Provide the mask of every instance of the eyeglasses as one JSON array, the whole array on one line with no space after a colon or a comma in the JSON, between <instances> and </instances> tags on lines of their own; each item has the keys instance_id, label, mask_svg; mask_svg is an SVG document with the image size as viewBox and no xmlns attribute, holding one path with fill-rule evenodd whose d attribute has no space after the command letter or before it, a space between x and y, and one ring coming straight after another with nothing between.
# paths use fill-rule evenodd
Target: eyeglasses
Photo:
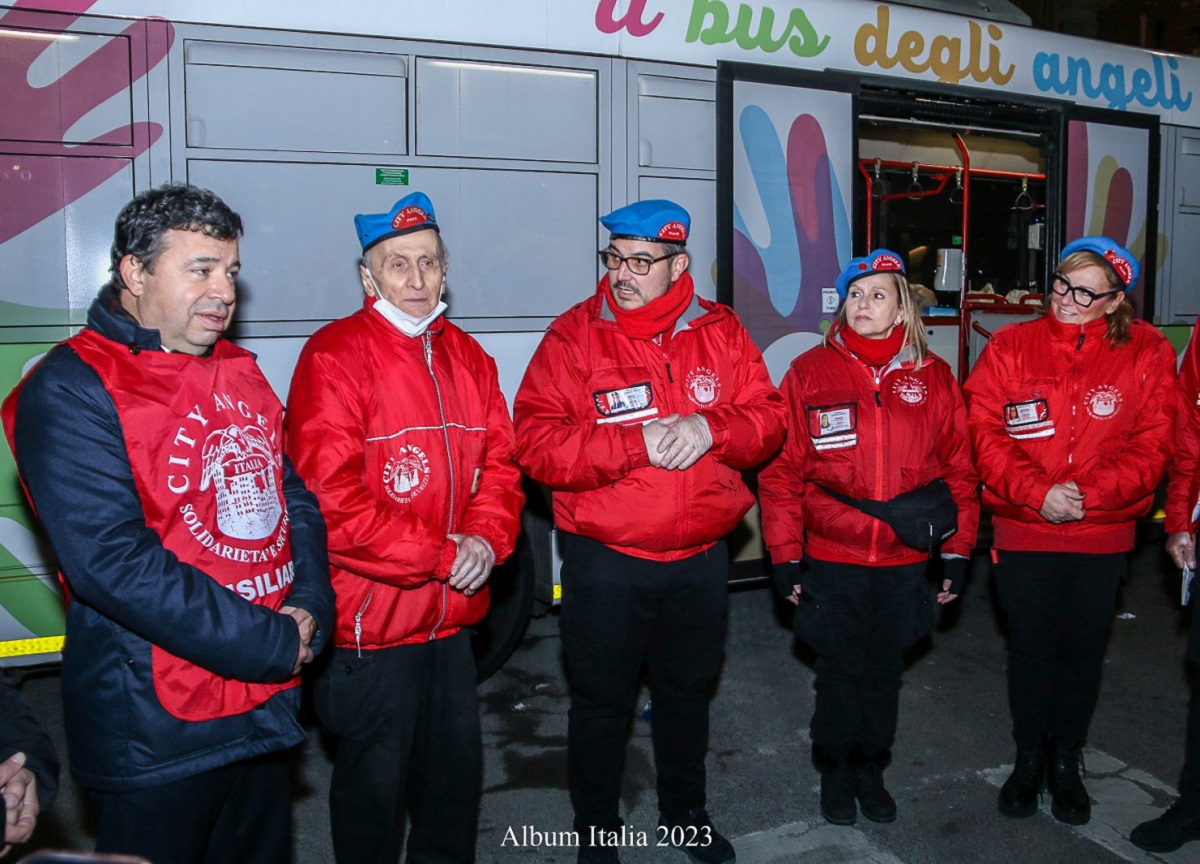
<instances>
[{"instance_id":1,"label":"eyeglasses","mask_svg":"<svg viewBox=\"0 0 1200 864\"><path fill-rule=\"evenodd\" d=\"M1082 308L1088 308L1097 300L1121 294L1121 290L1112 290L1105 292L1097 293L1083 287L1075 286L1063 275L1055 273L1052 278L1050 288L1053 293L1060 296L1065 296L1071 292L1074 304Z\"/></svg>"},{"instance_id":2,"label":"eyeglasses","mask_svg":"<svg viewBox=\"0 0 1200 864\"><path fill-rule=\"evenodd\" d=\"M633 274L641 276L647 275L655 263L674 257L681 253L672 253L655 258L633 257L624 257L609 249L597 251L601 262L610 271L618 270L623 262Z\"/></svg>"}]
</instances>

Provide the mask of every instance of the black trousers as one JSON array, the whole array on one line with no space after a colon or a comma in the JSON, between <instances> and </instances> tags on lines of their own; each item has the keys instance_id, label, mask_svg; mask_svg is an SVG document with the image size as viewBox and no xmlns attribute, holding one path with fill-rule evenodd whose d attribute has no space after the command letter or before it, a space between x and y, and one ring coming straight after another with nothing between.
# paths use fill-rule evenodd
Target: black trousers
<instances>
[{"instance_id":1,"label":"black trousers","mask_svg":"<svg viewBox=\"0 0 1200 864\"><path fill-rule=\"evenodd\" d=\"M446 639L358 653L353 649L335 649L315 688L315 709L326 728L338 738L330 791L331 833L337 864L397 864L405 847L405 814L412 821L406 847L408 864L474 861L482 778L482 741L475 677L475 664L468 632L462 631Z\"/></svg>"},{"instance_id":2,"label":"black trousers","mask_svg":"<svg viewBox=\"0 0 1200 864\"><path fill-rule=\"evenodd\" d=\"M563 535L563 592L560 626L572 694L568 720L568 778L576 830L584 834L590 826L619 827L619 797L626 741L641 668L648 665L652 702L652 734L660 812L671 818L705 805L705 759L709 729L709 689L722 663L728 613L728 556L724 541L700 554L675 562L658 562L632 557L576 534Z\"/></svg>"},{"instance_id":3,"label":"black trousers","mask_svg":"<svg viewBox=\"0 0 1200 864\"><path fill-rule=\"evenodd\" d=\"M813 745L819 757L834 762L847 760L857 749L867 759L884 760L895 738L904 652L933 626L932 592L925 578L926 562L890 567L872 567L810 559L801 583L812 601L819 601L832 619L832 629L836 634L836 649L819 655L815 667L815 708L810 728Z\"/></svg>"},{"instance_id":4,"label":"black trousers","mask_svg":"<svg viewBox=\"0 0 1200 864\"><path fill-rule=\"evenodd\" d=\"M1185 756L1179 782L1179 795L1192 806L1200 810L1200 583L1193 582L1190 604L1192 617L1189 631L1187 655L1191 681L1191 692L1188 706L1185 745Z\"/></svg>"},{"instance_id":5,"label":"black trousers","mask_svg":"<svg viewBox=\"0 0 1200 864\"><path fill-rule=\"evenodd\" d=\"M1014 739L1020 749L1036 749L1044 736L1052 736L1060 749L1073 749L1083 745L1098 698L1107 633L1114 613L1119 585L1127 570L1126 553L1104 554L1000 551L996 552L995 581L1009 627L1008 680Z\"/></svg>"},{"instance_id":6,"label":"black trousers","mask_svg":"<svg viewBox=\"0 0 1200 864\"><path fill-rule=\"evenodd\" d=\"M290 780L287 753L277 753L239 762L171 783L128 792L87 791L98 814L97 852L140 856L156 864L286 864L292 860Z\"/></svg>"}]
</instances>

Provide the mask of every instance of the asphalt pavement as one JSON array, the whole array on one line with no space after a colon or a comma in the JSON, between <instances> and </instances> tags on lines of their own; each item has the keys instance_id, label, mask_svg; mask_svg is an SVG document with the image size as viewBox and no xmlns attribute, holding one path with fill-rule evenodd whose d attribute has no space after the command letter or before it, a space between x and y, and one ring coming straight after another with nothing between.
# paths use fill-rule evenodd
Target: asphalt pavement
<instances>
[{"instance_id":1,"label":"asphalt pavement","mask_svg":"<svg viewBox=\"0 0 1200 864\"><path fill-rule=\"evenodd\" d=\"M1004 628L985 555L977 555L962 601L946 609L934 634L911 651L902 690L898 738L884 779L899 805L896 823L834 827L821 820L807 728L813 705L811 654L792 640L786 608L764 584L732 590L726 660L713 696L709 772L709 810L717 828L733 840L742 864L792 864L796 862L1057 862L1157 861L1200 862L1200 842L1164 857L1143 854L1124 839L1132 826L1160 811L1171 799L1180 764L1189 683L1183 658L1187 623L1178 603L1178 578L1156 541L1144 543L1134 554L1112 629L1101 696L1085 754L1087 786L1095 803L1091 824L1076 829L1054 821L1047 808L1029 819L1010 820L997 813L996 796L1013 758L1006 697ZM485 773L478 847L478 862L573 862L576 855L566 783L565 749L568 696L555 612L532 622L525 639L506 665L480 687L485 749ZM688 861L681 851L657 847L657 811L649 730L654 711L644 688L631 721L621 803L627 827L620 859L626 863ZM313 726L312 739L296 754L296 844L298 864L332 863L325 798L330 771L328 749ZM40 848L90 849L88 814L79 789L67 778L59 800L23 853ZM57 673L27 674L22 690L64 752Z\"/></svg>"}]
</instances>

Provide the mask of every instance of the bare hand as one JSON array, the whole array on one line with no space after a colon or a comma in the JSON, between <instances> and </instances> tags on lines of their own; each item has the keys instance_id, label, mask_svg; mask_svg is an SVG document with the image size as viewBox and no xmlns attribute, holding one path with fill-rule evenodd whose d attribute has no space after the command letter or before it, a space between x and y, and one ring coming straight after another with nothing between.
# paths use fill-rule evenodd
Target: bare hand
<instances>
[{"instance_id":1,"label":"bare hand","mask_svg":"<svg viewBox=\"0 0 1200 864\"><path fill-rule=\"evenodd\" d=\"M495 562L495 555L489 544L477 535L459 534L449 534L449 539L455 541L458 547L457 554L451 568L449 582L450 587L460 591L467 596L471 596L483 587L489 576Z\"/></svg>"},{"instance_id":2,"label":"bare hand","mask_svg":"<svg viewBox=\"0 0 1200 864\"><path fill-rule=\"evenodd\" d=\"M713 441L711 432L707 419L701 414L693 414L679 419L666 418L662 421L668 427L657 448L662 457L662 468L669 470L686 470L702 457L712 447Z\"/></svg>"},{"instance_id":3,"label":"bare hand","mask_svg":"<svg viewBox=\"0 0 1200 864\"><path fill-rule=\"evenodd\" d=\"M315 656L310 647L312 639L316 631L316 623L310 613L297 607L285 605L279 609L280 613L292 617L296 622L300 636L300 644L297 657L292 671L293 675L297 675L303 665L312 661Z\"/></svg>"},{"instance_id":4,"label":"bare hand","mask_svg":"<svg viewBox=\"0 0 1200 864\"><path fill-rule=\"evenodd\" d=\"M948 579L943 580L942 590L938 593L936 598L938 603L944 605L954 601L958 598L959 594L955 593L949 593L952 586L952 580Z\"/></svg>"},{"instance_id":5,"label":"bare hand","mask_svg":"<svg viewBox=\"0 0 1200 864\"><path fill-rule=\"evenodd\" d=\"M1084 495L1073 481L1066 484L1055 484L1047 493L1039 512L1046 521L1056 524L1071 521L1078 521L1083 519L1086 513L1083 503Z\"/></svg>"},{"instance_id":6,"label":"bare hand","mask_svg":"<svg viewBox=\"0 0 1200 864\"><path fill-rule=\"evenodd\" d=\"M802 592L802 585L798 584L794 584L791 595L786 598L786 601L791 603L796 606L799 605Z\"/></svg>"},{"instance_id":7,"label":"bare hand","mask_svg":"<svg viewBox=\"0 0 1200 864\"><path fill-rule=\"evenodd\" d=\"M1195 541L1193 535L1189 532L1177 532L1169 535L1166 544L1166 550L1176 565L1181 569L1186 568L1196 570Z\"/></svg>"},{"instance_id":8,"label":"bare hand","mask_svg":"<svg viewBox=\"0 0 1200 864\"><path fill-rule=\"evenodd\" d=\"M39 811L36 789L36 777L30 770L24 767L25 755L18 752L0 764L0 791L3 795L5 808L4 852L9 844L27 842L33 833Z\"/></svg>"},{"instance_id":9,"label":"bare hand","mask_svg":"<svg viewBox=\"0 0 1200 864\"><path fill-rule=\"evenodd\" d=\"M643 437L649 458L652 467L663 468L664 458L659 449L661 442L669 427L665 421L672 421L680 419L678 414L674 414L667 418L654 420L644 424L642 428Z\"/></svg>"}]
</instances>

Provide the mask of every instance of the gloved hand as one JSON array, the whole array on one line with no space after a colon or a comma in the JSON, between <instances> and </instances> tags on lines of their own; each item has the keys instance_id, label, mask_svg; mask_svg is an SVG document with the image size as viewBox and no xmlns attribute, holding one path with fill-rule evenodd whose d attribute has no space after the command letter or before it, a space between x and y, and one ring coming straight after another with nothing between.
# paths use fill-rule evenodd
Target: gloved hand
<instances>
[{"instance_id":1,"label":"gloved hand","mask_svg":"<svg viewBox=\"0 0 1200 864\"><path fill-rule=\"evenodd\" d=\"M937 596L938 602L943 604L951 602L961 594L966 579L969 562L968 558L955 556L943 558L943 582L942 589Z\"/></svg>"},{"instance_id":2,"label":"gloved hand","mask_svg":"<svg viewBox=\"0 0 1200 864\"><path fill-rule=\"evenodd\" d=\"M451 534L447 536L457 544L457 555L451 567L448 583L450 587L470 597L484 586L495 562L495 555L490 545L481 537L471 534Z\"/></svg>"},{"instance_id":3,"label":"gloved hand","mask_svg":"<svg viewBox=\"0 0 1200 864\"><path fill-rule=\"evenodd\" d=\"M661 467L668 470L684 470L690 467L710 449L713 443L712 435L707 419L701 414L693 414L680 419L676 414L662 420L668 427L658 445L657 449L662 461Z\"/></svg>"},{"instance_id":4,"label":"gloved hand","mask_svg":"<svg viewBox=\"0 0 1200 864\"><path fill-rule=\"evenodd\" d=\"M798 606L801 591L801 581L803 570L802 562L794 561L773 565L773 577L775 588L781 598Z\"/></svg>"}]
</instances>

